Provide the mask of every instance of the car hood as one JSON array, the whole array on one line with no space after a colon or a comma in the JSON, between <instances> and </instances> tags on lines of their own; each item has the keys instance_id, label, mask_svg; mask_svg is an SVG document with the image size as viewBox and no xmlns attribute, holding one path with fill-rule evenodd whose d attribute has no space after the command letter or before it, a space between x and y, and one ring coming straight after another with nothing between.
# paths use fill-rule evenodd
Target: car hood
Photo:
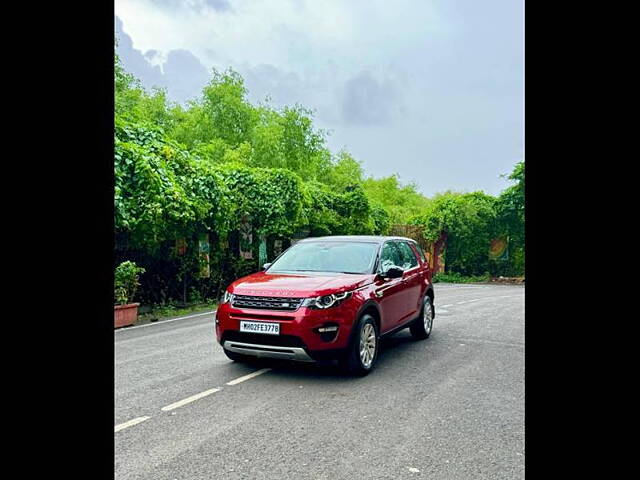
<instances>
[{"instance_id":1,"label":"car hood","mask_svg":"<svg viewBox=\"0 0 640 480\"><path fill-rule=\"evenodd\" d=\"M284 274L272 274L265 272L259 272L254 274L241 278L232 283L229 289L231 293L243 295L286 297L310 297L352 290L373 282L374 275L346 274L324 274L320 275Z\"/></svg>"}]
</instances>

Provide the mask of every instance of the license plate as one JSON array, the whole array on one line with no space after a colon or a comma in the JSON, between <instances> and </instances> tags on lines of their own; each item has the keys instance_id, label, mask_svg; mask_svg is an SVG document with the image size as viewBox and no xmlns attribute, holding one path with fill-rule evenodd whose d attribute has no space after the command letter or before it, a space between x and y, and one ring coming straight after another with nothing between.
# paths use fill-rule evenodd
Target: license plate
<instances>
[{"instance_id":1,"label":"license plate","mask_svg":"<svg viewBox=\"0 0 640 480\"><path fill-rule=\"evenodd\" d=\"M260 322L244 321L240 321L240 331L245 332L258 333L274 335L279 335L280 331L280 324L273 322Z\"/></svg>"}]
</instances>

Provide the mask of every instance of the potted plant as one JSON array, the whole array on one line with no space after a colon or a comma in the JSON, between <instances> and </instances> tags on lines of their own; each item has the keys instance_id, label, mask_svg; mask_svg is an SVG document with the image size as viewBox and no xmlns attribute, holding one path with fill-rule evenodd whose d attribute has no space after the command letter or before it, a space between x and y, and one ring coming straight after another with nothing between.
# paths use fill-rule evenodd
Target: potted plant
<instances>
[{"instance_id":1,"label":"potted plant","mask_svg":"<svg viewBox=\"0 0 640 480\"><path fill-rule=\"evenodd\" d=\"M145 272L144 268L138 267L133 261L124 261L115 269L115 276L114 289L116 304L114 307L114 320L115 328L132 325L137 320L137 316L139 303L129 303L134 297L139 284L139 275Z\"/></svg>"}]
</instances>

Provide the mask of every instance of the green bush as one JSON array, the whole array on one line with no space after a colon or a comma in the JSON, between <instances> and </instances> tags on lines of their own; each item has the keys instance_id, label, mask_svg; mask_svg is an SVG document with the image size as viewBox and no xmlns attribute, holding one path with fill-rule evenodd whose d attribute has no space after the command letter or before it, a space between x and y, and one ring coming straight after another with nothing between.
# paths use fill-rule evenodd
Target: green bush
<instances>
[{"instance_id":1,"label":"green bush","mask_svg":"<svg viewBox=\"0 0 640 480\"><path fill-rule=\"evenodd\" d=\"M495 198L482 192L464 193L447 192L435 198L424 216L415 218L413 222L423 227L425 236L428 240L435 241L443 231L447 234L447 242L445 252L445 267L448 273L455 272L465 276L481 275L489 269L489 244L495 233Z\"/></svg>"},{"instance_id":2,"label":"green bush","mask_svg":"<svg viewBox=\"0 0 640 480\"><path fill-rule=\"evenodd\" d=\"M467 276L460 274L456 272L451 272L447 273L436 273L433 277L433 283L474 283L487 282L491 277L489 273L485 273L484 275L472 276Z\"/></svg>"},{"instance_id":3,"label":"green bush","mask_svg":"<svg viewBox=\"0 0 640 480\"><path fill-rule=\"evenodd\" d=\"M145 269L137 266L133 261L124 261L115 269L115 278L114 285L115 299L117 303L122 305L130 303L133 299L136 293L137 289L140 285L138 276L145 272Z\"/></svg>"}]
</instances>

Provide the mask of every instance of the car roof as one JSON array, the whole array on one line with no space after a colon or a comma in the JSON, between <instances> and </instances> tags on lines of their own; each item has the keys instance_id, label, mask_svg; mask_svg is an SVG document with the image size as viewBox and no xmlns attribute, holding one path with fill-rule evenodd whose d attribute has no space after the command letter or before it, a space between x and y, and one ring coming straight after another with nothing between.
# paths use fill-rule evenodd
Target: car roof
<instances>
[{"instance_id":1,"label":"car roof","mask_svg":"<svg viewBox=\"0 0 640 480\"><path fill-rule=\"evenodd\" d=\"M410 238L397 236L385 236L363 235L346 235L344 236L332 236L312 237L308 237L300 240L299 243L304 242L329 241L358 242L364 242L381 244L389 240L402 240L417 243L416 241Z\"/></svg>"}]
</instances>

